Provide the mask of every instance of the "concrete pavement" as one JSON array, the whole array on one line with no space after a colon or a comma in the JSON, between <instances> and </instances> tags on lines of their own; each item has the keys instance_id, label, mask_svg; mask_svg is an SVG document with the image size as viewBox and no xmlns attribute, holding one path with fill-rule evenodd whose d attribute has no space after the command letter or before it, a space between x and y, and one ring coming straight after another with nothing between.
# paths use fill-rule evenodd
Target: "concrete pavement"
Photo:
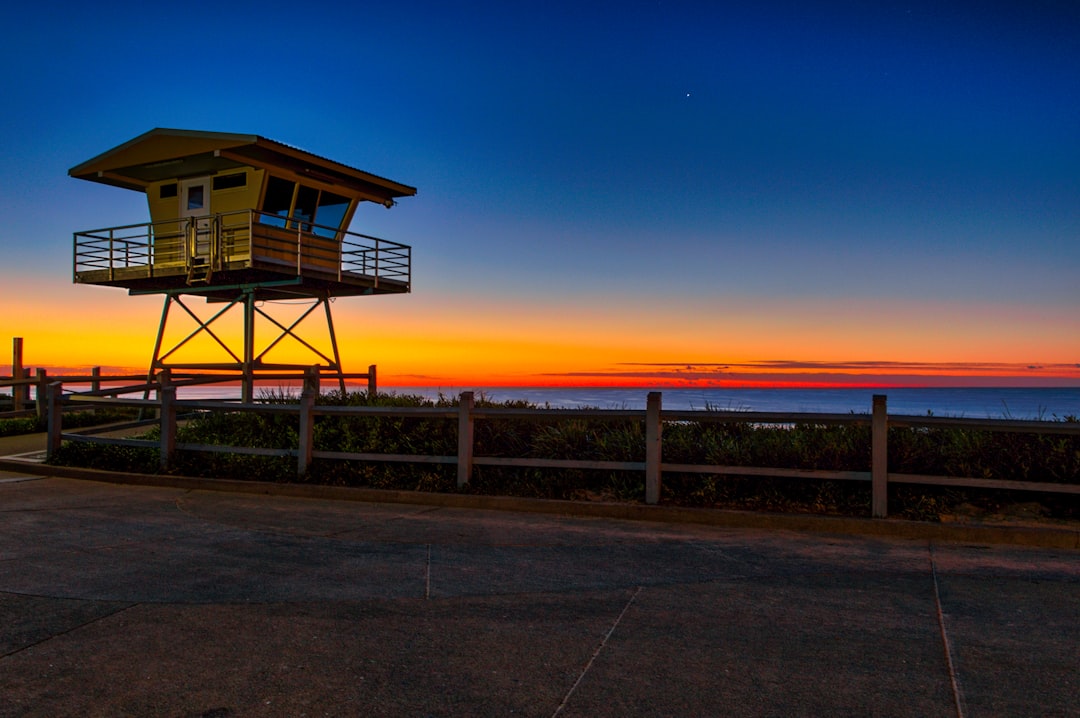
<instances>
[{"instance_id":1,"label":"concrete pavement","mask_svg":"<svg viewBox=\"0 0 1080 718\"><path fill-rule=\"evenodd\" d=\"M0 473L0 716L715 716L845 715L912 716L1080 715L1080 552L1069 550L507 512L415 504L373 503L117 484L23 474L16 470Z\"/></svg>"}]
</instances>

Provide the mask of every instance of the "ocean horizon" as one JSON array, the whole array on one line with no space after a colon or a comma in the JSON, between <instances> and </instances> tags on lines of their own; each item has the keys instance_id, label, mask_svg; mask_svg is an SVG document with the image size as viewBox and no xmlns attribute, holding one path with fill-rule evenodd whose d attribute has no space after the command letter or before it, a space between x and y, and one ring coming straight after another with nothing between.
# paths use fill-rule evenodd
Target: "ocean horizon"
<instances>
[{"instance_id":1,"label":"ocean horizon","mask_svg":"<svg viewBox=\"0 0 1080 718\"><path fill-rule=\"evenodd\" d=\"M661 391L663 408L686 410L715 410L802 413L871 413L873 395L886 395L889 414L921 416L929 415L967 418L1063 420L1067 417L1080 417L1080 387L1046 388L798 388L660 388L490 387L383 387L381 391L401 395L416 395L435 400L441 396L454 397L467 390L496 402L523 400L542 407L563 408L644 409L649 391ZM208 386L181 387L178 396L183 399L239 398L239 386ZM271 387L256 387L256 394L278 390ZM363 391L367 386L348 386L350 391ZM297 387L283 387L284 391L299 392ZM334 385L324 385L324 390L331 390Z\"/></svg>"},{"instance_id":2,"label":"ocean horizon","mask_svg":"<svg viewBox=\"0 0 1080 718\"><path fill-rule=\"evenodd\" d=\"M873 395L886 395L889 414L928 415L974 418L1063 419L1068 416L1080 416L1080 388L904 388L850 389L668 388L661 390L663 407L668 409L816 413L871 413ZM472 390L494 401L525 400L534 404L562 408L640 409L645 407L649 388L550 388L485 387ZM417 394L437 399L439 389L403 388L395 393Z\"/></svg>"}]
</instances>

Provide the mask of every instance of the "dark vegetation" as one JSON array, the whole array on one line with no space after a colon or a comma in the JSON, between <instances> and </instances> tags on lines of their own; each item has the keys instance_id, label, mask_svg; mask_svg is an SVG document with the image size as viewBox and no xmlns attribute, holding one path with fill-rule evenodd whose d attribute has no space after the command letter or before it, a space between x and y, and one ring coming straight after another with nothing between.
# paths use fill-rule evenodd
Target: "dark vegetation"
<instances>
[{"instance_id":1,"label":"dark vegetation","mask_svg":"<svg viewBox=\"0 0 1080 718\"><path fill-rule=\"evenodd\" d=\"M307 476L297 478L295 458L205 452L179 451L169 472L181 475L425 491L458 492L575 500L644 501L644 479L642 471L622 471L476 466L469 486L457 489L455 464L316 459ZM1062 483L1080 483L1080 437L955 429L893 427L888 438L890 472ZM870 426L797 424L785 426L702 422L670 422L663 427L664 463L861 471L870 467ZM729 475L664 473L662 503L689 506L867 516L870 509L870 482L745 476L733 470ZM574 417L476 420L474 456L602 461L645 461L644 425L639 421ZM317 416L313 437L316 450L356 453L405 454L454 457L457 451L457 421L443 418ZM1080 519L1078 498L1029 492L947 488L896 484L890 486L890 515L927 520L946 520L955 516L1009 515L1019 506L1026 518ZM296 449L299 423L295 414L215 413L198 414L183 422L177 440L182 443ZM157 472L158 450L67 442L55 458L58 463L114 470ZM417 396L357 393L320 396L320 404L333 405L453 408L457 398L432 400ZM476 407L537 408L523 401L493 403L480 396ZM297 398L281 392L261 396L264 403L291 403ZM145 436L156 440L156 429Z\"/></svg>"},{"instance_id":2,"label":"dark vegetation","mask_svg":"<svg viewBox=\"0 0 1080 718\"><path fill-rule=\"evenodd\" d=\"M64 413L62 424L64 429L73 429L132 420L137 417L137 410L124 408L99 408L97 409ZM0 418L0 437L42 432L47 431L46 422L34 416L28 417Z\"/></svg>"}]
</instances>

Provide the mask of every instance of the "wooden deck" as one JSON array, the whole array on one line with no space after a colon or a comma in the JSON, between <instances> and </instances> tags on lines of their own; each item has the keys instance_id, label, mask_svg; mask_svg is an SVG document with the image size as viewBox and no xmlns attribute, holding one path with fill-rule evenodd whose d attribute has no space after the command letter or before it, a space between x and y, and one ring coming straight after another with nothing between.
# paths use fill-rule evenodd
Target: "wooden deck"
<instances>
[{"instance_id":1,"label":"wooden deck","mask_svg":"<svg viewBox=\"0 0 1080 718\"><path fill-rule=\"evenodd\" d=\"M177 223L136 225L76 233L74 283L121 287L133 293L184 292L219 299L233 299L239 287L258 286L259 294L266 299L404 293L410 292L411 248L403 244L343 231L330 236L247 221L225 225L212 218L190 226L189 233L176 233Z\"/></svg>"}]
</instances>

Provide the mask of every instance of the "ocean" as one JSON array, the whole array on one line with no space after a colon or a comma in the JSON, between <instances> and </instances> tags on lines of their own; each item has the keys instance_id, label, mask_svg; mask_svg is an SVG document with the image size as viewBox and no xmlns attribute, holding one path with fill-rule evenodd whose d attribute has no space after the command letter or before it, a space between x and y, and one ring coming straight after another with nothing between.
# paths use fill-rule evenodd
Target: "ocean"
<instances>
[{"instance_id":1,"label":"ocean","mask_svg":"<svg viewBox=\"0 0 1080 718\"><path fill-rule=\"evenodd\" d=\"M870 413L874 394L886 395L889 414L923 416L928 415L982 419L993 418L1060 420L1068 416L1080 417L1080 387L1074 388L921 388L857 389L743 389L671 388L661 390L663 408L698 410L708 409L768 412ZM537 405L558 408L640 409L645 407L649 389L631 388L556 388L477 387L468 389L493 401L524 400ZM239 395L239 387L201 387L181 389L179 398L233 398ZM400 394L418 395L433 399L443 396L456 396L463 388L385 387L384 391Z\"/></svg>"},{"instance_id":2,"label":"ocean","mask_svg":"<svg viewBox=\"0 0 1080 718\"><path fill-rule=\"evenodd\" d=\"M661 389L663 408L685 410L721 410L789 413L871 413L872 397L877 394L886 395L888 412L894 415L955 417L981 419L1022 419L1061 420L1067 417L1080 417L1080 387L1057 388L943 388L811 389L671 388ZM540 407L565 408L644 409L650 389L640 388L418 387L382 387L385 392L436 399L440 396L453 397L466 389L493 401L524 400ZM239 399L241 389L235 385L200 385L178 389L180 399ZM265 391L299 393L299 387L267 387L256 387L256 397ZM331 390L336 384L326 379L323 390ZM64 388L79 391L84 387L72 384ZM350 391L367 389L365 385L348 387Z\"/></svg>"},{"instance_id":3,"label":"ocean","mask_svg":"<svg viewBox=\"0 0 1080 718\"><path fill-rule=\"evenodd\" d=\"M886 395L889 414L942 416L971 418L1062 419L1067 416L1080 417L1080 388L925 388L859 389L722 389L675 388L661 390L663 407L670 409L711 409L766 412L870 413L874 394ZM474 390L495 401L523 399L535 404L563 408L593 407L638 409L645 407L648 390L608 388L492 388ZM397 392L437 397L440 390L408 388Z\"/></svg>"}]
</instances>

